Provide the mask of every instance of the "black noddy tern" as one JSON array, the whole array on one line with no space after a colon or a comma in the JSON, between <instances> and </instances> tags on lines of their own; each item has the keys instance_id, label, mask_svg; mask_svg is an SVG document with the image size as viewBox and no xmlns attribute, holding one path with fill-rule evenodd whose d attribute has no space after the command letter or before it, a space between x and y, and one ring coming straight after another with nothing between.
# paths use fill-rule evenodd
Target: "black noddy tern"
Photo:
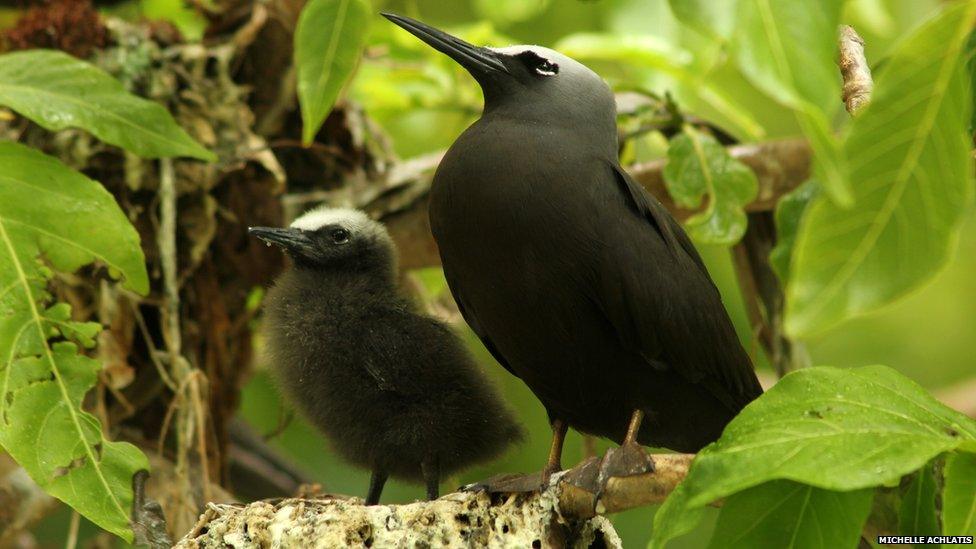
<instances>
[{"instance_id":1,"label":"black noddy tern","mask_svg":"<svg viewBox=\"0 0 976 549\"><path fill-rule=\"evenodd\" d=\"M560 467L560 454L567 427L621 443L602 460L600 478L645 472L654 468L639 444L693 453L718 438L731 419L762 392L750 359L740 343L718 291L690 239L668 211L619 165L614 95L595 72L561 53L539 46L478 47L416 20L386 13L388 19L463 66L481 86L484 96L483 115L452 144L436 171L430 194L429 217L448 283L465 319L500 365L524 381L546 408L554 434L549 458L542 474L543 486Z\"/></svg>"}]
</instances>

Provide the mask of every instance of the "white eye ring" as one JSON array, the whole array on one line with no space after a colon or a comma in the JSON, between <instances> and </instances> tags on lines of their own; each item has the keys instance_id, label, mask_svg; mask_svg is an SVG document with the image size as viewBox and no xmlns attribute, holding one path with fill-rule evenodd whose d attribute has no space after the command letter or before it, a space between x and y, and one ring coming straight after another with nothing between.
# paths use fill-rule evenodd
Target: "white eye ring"
<instances>
[{"instance_id":1,"label":"white eye ring","mask_svg":"<svg viewBox=\"0 0 976 549\"><path fill-rule=\"evenodd\" d=\"M558 65L548 60L544 60L537 65L534 69L537 74L544 76L555 76L558 72Z\"/></svg>"}]
</instances>

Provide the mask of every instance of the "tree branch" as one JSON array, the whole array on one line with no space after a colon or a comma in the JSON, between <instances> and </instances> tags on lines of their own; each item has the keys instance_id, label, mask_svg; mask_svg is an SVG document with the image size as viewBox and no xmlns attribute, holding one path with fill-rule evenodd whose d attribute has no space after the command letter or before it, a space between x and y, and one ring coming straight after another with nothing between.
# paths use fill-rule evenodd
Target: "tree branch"
<instances>
[{"instance_id":1,"label":"tree branch","mask_svg":"<svg viewBox=\"0 0 976 549\"><path fill-rule=\"evenodd\" d=\"M656 454L652 456L655 468L654 472L626 477L611 477L602 492L595 486L585 486L574 483L570 478L575 470L585 473L586 466L599 467L599 458L593 458L573 469L557 487L558 493L559 512L562 516L577 519L586 519L599 515L619 512L649 505L662 503L685 477L695 456L694 454Z\"/></svg>"},{"instance_id":2,"label":"tree branch","mask_svg":"<svg viewBox=\"0 0 976 549\"><path fill-rule=\"evenodd\" d=\"M435 501L398 505L365 506L358 498L332 496L310 499L287 499L276 502L260 501L243 506L210 504L198 523L175 547L183 549L196 549L259 546L278 547L343 547L347 546L404 547L621 547L621 542L609 521L603 517L576 519L559 513L559 489L551 489L541 493L505 494L490 494L486 492L460 492L449 494Z\"/></svg>"},{"instance_id":3,"label":"tree branch","mask_svg":"<svg viewBox=\"0 0 976 549\"><path fill-rule=\"evenodd\" d=\"M436 245L431 236L428 222L427 203L431 179L442 154L433 154L403 164L389 174L380 194L353 200L354 204L367 210L386 223L400 251L402 270L440 265ZM748 212L771 211L780 197L797 187L809 177L811 164L811 149L804 139L787 139L756 144L738 145L729 148L730 154L753 170L759 182L759 191L755 201L745 207ZM676 206L664 185L663 170L667 160L663 159L628 167L629 173L661 202L681 221L696 212Z\"/></svg>"}]
</instances>

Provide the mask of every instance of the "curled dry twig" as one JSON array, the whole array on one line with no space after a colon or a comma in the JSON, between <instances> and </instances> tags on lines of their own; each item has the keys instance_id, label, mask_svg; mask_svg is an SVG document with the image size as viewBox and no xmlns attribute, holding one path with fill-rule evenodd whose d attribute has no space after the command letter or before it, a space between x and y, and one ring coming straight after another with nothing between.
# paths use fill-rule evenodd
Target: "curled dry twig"
<instances>
[{"instance_id":1,"label":"curled dry twig","mask_svg":"<svg viewBox=\"0 0 976 549\"><path fill-rule=\"evenodd\" d=\"M873 85L872 75L866 59L864 50L865 42L850 25L841 25L839 29L838 47L839 51L838 63L843 77L843 100L849 113L853 116L870 101Z\"/></svg>"}]
</instances>

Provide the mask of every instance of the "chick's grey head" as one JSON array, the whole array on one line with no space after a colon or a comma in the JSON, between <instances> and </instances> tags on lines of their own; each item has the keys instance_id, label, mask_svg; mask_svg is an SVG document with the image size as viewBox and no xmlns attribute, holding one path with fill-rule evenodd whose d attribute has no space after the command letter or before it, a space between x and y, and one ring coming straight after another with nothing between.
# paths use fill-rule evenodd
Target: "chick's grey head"
<instances>
[{"instance_id":1,"label":"chick's grey head","mask_svg":"<svg viewBox=\"0 0 976 549\"><path fill-rule=\"evenodd\" d=\"M267 243L281 247L292 259L296 267L304 269L354 270L361 271L379 269L389 272L395 271L395 249L391 238L382 224L369 218L363 211L351 209L320 207L309 211L299 217L287 228L251 227L249 232Z\"/></svg>"},{"instance_id":2,"label":"chick's grey head","mask_svg":"<svg viewBox=\"0 0 976 549\"><path fill-rule=\"evenodd\" d=\"M435 49L451 57L469 72L482 87L485 98L485 112L538 123L542 125L562 125L584 130L595 139L616 143L615 102L610 88L597 74L584 65L554 50L539 46L524 45L501 48L489 48L476 46L414 19L392 14L383 14L391 21L419 38Z\"/></svg>"}]
</instances>

